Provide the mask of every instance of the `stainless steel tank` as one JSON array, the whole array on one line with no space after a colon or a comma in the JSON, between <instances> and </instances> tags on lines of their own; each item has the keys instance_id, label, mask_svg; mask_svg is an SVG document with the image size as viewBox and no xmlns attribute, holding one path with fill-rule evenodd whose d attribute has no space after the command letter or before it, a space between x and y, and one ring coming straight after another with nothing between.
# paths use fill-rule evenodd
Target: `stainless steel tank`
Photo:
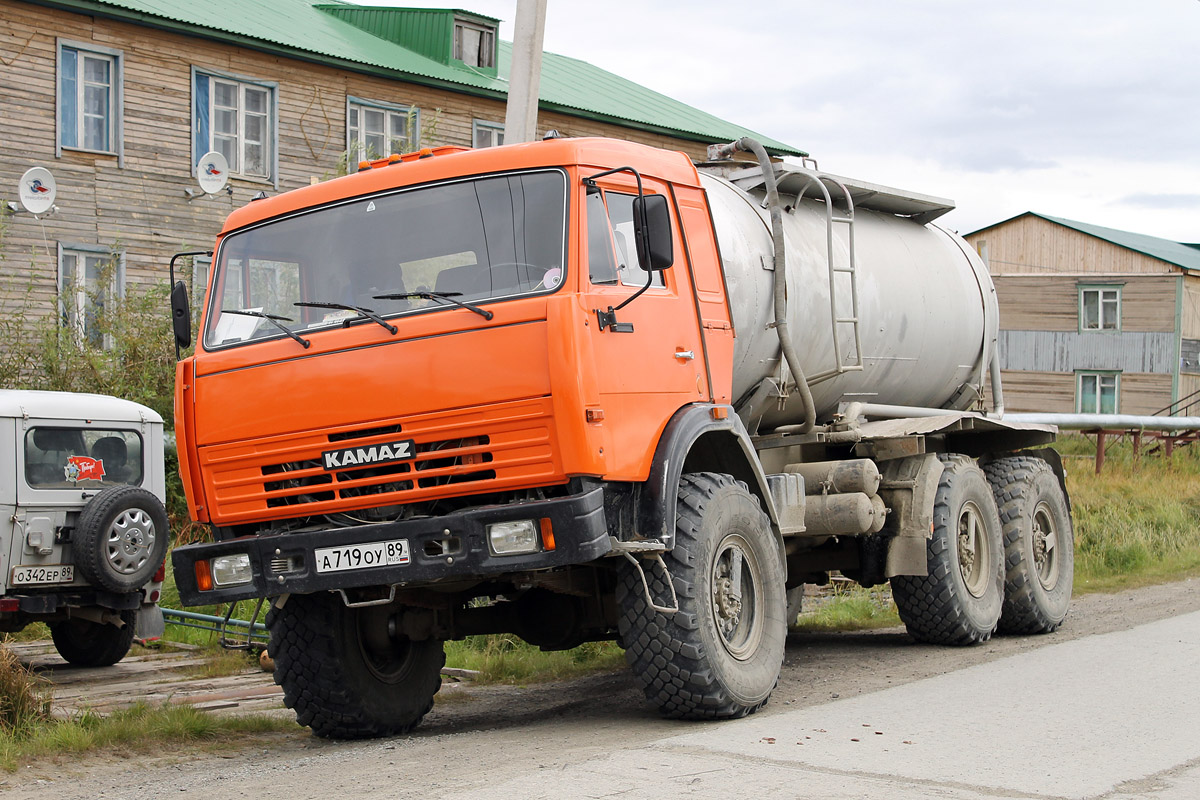
<instances>
[{"instance_id":1,"label":"stainless steel tank","mask_svg":"<svg viewBox=\"0 0 1200 800\"><path fill-rule=\"evenodd\" d=\"M861 369L836 373L830 291L826 204L813 199L790 200L782 182L780 193L787 208L783 214L787 259L787 299L790 334L807 376L829 375L811 384L818 420L828 420L842 400L965 410L977 399L997 333L998 315L996 294L986 269L972 249L956 235L937 226L867 207L869 202L857 205L853 216L858 332L861 342ZM734 403L749 395L765 378L781 379L781 348L774 327L774 271L770 221L761 187L747 192L718 176L700 173L710 201L733 312L736 340L733 374ZM801 410L794 396L780 409L778 400L767 404L762 429L798 422ZM850 273L838 272L835 277L837 317L854 317ZM843 366L858 366L853 322L836 325ZM834 265L849 267L848 225L834 222Z\"/></svg>"}]
</instances>

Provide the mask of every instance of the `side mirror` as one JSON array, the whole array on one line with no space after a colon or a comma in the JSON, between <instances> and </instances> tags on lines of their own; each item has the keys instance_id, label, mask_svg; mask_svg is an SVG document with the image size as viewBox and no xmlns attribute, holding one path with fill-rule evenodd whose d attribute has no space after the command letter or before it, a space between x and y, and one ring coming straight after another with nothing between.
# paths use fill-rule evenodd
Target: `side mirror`
<instances>
[{"instance_id":1,"label":"side mirror","mask_svg":"<svg viewBox=\"0 0 1200 800\"><path fill-rule=\"evenodd\" d=\"M185 348L191 345L191 317L186 284L182 280L176 282L171 289L170 298L172 313L172 325L177 348Z\"/></svg>"},{"instance_id":2,"label":"side mirror","mask_svg":"<svg viewBox=\"0 0 1200 800\"><path fill-rule=\"evenodd\" d=\"M665 194L642 195L634 199L632 206L635 231L635 241L639 263L644 271L659 271L671 267L673 263L673 248L669 207Z\"/></svg>"}]
</instances>

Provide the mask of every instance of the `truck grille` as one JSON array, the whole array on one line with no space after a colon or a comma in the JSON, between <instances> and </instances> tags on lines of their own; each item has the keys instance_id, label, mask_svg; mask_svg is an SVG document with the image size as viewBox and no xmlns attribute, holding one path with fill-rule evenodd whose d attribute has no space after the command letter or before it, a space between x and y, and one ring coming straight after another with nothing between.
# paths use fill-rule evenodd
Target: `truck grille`
<instances>
[{"instance_id":1,"label":"truck grille","mask_svg":"<svg viewBox=\"0 0 1200 800\"><path fill-rule=\"evenodd\" d=\"M218 445L201 449L201 460L211 481L212 519L219 524L335 512L396 505L444 497L484 493L552 482L559 477L565 480L553 445L550 400L543 399L506 404L498 409L434 416L322 433L279 437L234 445ZM413 441L412 457L395 462L325 469L321 453L344 448L368 448L403 439Z\"/></svg>"}]
</instances>

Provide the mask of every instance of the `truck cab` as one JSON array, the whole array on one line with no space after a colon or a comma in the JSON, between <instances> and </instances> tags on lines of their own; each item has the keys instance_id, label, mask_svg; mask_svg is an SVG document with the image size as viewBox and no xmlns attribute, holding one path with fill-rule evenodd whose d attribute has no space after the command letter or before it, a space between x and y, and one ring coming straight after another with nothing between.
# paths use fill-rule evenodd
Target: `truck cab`
<instances>
[{"instance_id":1,"label":"truck cab","mask_svg":"<svg viewBox=\"0 0 1200 800\"><path fill-rule=\"evenodd\" d=\"M58 652L70 662L88 666L106 666L123 658L135 636L146 640L162 635L162 616L158 606L169 530L166 517L161 416L140 404L102 395L0 390L0 453L4 456L0 474L0 630L16 631L35 621L48 623Z\"/></svg>"}]
</instances>

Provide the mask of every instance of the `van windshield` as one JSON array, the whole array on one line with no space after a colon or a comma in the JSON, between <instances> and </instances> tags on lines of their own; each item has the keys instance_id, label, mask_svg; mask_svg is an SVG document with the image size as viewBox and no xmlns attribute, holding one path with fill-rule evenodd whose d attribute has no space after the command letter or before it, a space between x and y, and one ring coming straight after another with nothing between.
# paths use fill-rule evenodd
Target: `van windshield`
<instances>
[{"instance_id":1,"label":"van windshield","mask_svg":"<svg viewBox=\"0 0 1200 800\"><path fill-rule=\"evenodd\" d=\"M454 309L520 295L554 291L565 278L566 177L561 171L549 170L459 181L364 198L298 214L230 235L220 244L204 340L210 348L288 335L280 326L301 335L365 317L358 308L380 317Z\"/></svg>"}]
</instances>

